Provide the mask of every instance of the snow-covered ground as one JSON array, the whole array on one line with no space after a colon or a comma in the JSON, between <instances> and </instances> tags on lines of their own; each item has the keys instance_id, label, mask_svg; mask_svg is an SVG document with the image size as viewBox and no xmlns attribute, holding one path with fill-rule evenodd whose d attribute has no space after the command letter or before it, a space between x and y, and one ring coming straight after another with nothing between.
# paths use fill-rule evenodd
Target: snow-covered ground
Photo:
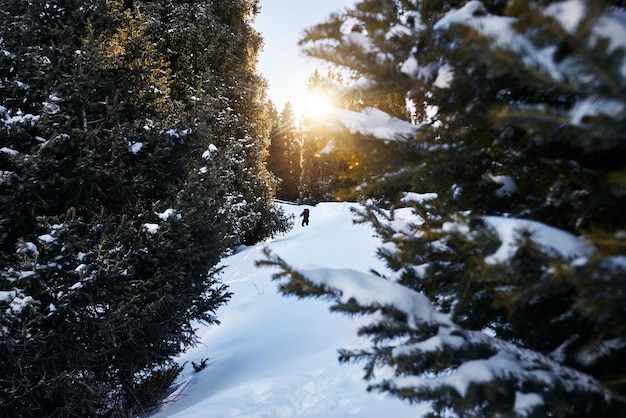
<instances>
[{"instance_id":1,"label":"snow-covered ground","mask_svg":"<svg viewBox=\"0 0 626 418\"><path fill-rule=\"evenodd\" d=\"M370 225L353 225L349 203L323 203L310 208L311 212L310 226L301 227L298 222L303 206L284 205L286 212L296 216L296 224L291 232L270 242L246 248L222 261L227 267L221 277L233 293L231 301L217 312L222 325L198 329L201 343L181 356L180 362L187 362L173 392L153 417L200 417L204 418L239 417L275 418L286 417L377 417L421 417L429 410L428 405L412 405L379 393L367 393L361 365L339 365L337 349L365 346L367 342L356 336L359 318L351 319L339 314L328 312L329 302L309 299L303 300L280 295L270 277L275 270L255 267L255 261L263 258L262 250L266 245L277 255L298 268L346 268L366 272L372 268L380 272L386 271L383 263L374 256L376 247L381 245ZM191 363L198 364L208 358L206 369L195 372Z\"/></svg>"}]
</instances>

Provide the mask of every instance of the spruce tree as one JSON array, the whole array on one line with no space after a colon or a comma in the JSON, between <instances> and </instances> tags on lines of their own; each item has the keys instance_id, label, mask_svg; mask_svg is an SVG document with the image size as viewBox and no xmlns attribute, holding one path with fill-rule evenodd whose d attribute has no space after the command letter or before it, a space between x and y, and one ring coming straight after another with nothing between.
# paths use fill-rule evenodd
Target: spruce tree
<instances>
[{"instance_id":1,"label":"spruce tree","mask_svg":"<svg viewBox=\"0 0 626 418\"><path fill-rule=\"evenodd\" d=\"M216 182L225 192L212 194L222 199L220 216L231 225L231 241L235 246L241 243L250 244L285 229L285 219L271 202L275 188L272 177L266 167L267 151L269 146L270 124L266 117L265 82L256 72L255 64L263 40L251 25L258 10L258 2L253 0L208 2L204 0L179 3L167 1L149 3L149 8L158 18L149 31L158 41L158 49L177 77L173 82L172 95L181 105L181 117L193 128L187 143L190 151L209 157L212 163L204 167L204 177L219 178ZM212 146L213 152L203 143L208 137ZM193 146L189 141L198 141L203 145Z\"/></svg>"},{"instance_id":2,"label":"spruce tree","mask_svg":"<svg viewBox=\"0 0 626 418\"><path fill-rule=\"evenodd\" d=\"M341 351L341 361L362 361L372 387L413 402L430 400L436 416L447 414L462 416L620 416L624 414L624 357L626 353L623 300L624 160L623 132L625 100L623 3L618 1L497 1L429 2L365 1L307 32L303 44L307 53L352 70L370 82L357 84L366 105L370 97L384 97L382 109L391 115L416 123L414 136L389 137L386 143L373 136L359 134L353 143L364 151L368 188L435 194L397 203L413 207L417 221L407 227L394 221L394 216L369 203L359 214L359 221L370 221L385 243L379 252L394 273L390 280L402 286L404 298L392 302L379 295L366 303L352 298L349 284L333 288L305 276L274 255L266 263L283 266L282 290L296 295L327 296L337 301L333 309L351 314L377 314L359 332L372 340L371 348ZM539 243L535 225L555 227L581 237L589 248L584 257L572 257ZM503 220L524 219L527 226L515 230L514 252L505 260L490 259L505 239L493 228L492 217ZM379 365L391 366L397 376L385 379L375 378ZM406 298L421 302L407 311Z\"/></svg>"},{"instance_id":3,"label":"spruce tree","mask_svg":"<svg viewBox=\"0 0 626 418\"><path fill-rule=\"evenodd\" d=\"M263 122L263 81L253 74L253 56L246 51L257 51L260 41L249 25L256 10L255 2L227 2L193 3L101 1L25 2L4 0L0 17L0 208L0 290L1 320L0 351L4 359L0 379L0 405L4 416L106 416L139 413L154 403L181 370L172 359L196 340L194 323L216 323L215 311L228 300L229 294L214 268L221 256L242 242L265 236L285 226L271 204L271 190L263 163L269 129ZM252 218L242 221L232 210L237 205Z\"/></svg>"}]
</instances>

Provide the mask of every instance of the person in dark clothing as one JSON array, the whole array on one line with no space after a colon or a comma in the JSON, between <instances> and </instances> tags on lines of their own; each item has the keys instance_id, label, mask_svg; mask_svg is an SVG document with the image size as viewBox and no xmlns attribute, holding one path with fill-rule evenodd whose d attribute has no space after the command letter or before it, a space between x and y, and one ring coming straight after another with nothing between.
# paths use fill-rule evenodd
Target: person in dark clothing
<instances>
[{"instance_id":1,"label":"person in dark clothing","mask_svg":"<svg viewBox=\"0 0 626 418\"><path fill-rule=\"evenodd\" d=\"M309 223L309 209L306 209L306 207L300 215L300 217L303 217L302 224L302 226L308 225Z\"/></svg>"}]
</instances>

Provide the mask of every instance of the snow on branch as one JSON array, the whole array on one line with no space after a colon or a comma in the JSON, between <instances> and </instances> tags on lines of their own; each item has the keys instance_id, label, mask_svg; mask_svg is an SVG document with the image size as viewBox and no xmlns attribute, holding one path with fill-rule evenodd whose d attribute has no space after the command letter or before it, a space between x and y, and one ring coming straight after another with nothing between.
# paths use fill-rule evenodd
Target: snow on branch
<instances>
[{"instance_id":1,"label":"snow on branch","mask_svg":"<svg viewBox=\"0 0 626 418\"><path fill-rule=\"evenodd\" d=\"M337 290L339 294L338 300L344 304L355 301L361 306L378 307L384 307L391 306L407 314L409 327L416 329L424 325L453 326L449 315L438 312L425 295L421 294L392 281L376 276L348 269L315 268L317 269L298 269L298 272L314 285Z\"/></svg>"},{"instance_id":2,"label":"snow on branch","mask_svg":"<svg viewBox=\"0 0 626 418\"><path fill-rule=\"evenodd\" d=\"M583 239L566 232L535 221L522 219L487 216L482 218L486 223L496 231L502 244L497 251L485 259L486 264L506 263L514 255L518 248L517 239L520 231L528 231L532 234L531 239L542 247L551 249L564 258L576 258L582 261L592 254L592 247Z\"/></svg>"},{"instance_id":3,"label":"snow on branch","mask_svg":"<svg viewBox=\"0 0 626 418\"><path fill-rule=\"evenodd\" d=\"M333 113L338 122L353 134L359 134L383 140L399 140L411 137L419 130L421 125L414 125L410 123L394 117L378 109L369 107L360 112L346 110L340 109L336 109Z\"/></svg>"},{"instance_id":4,"label":"snow on branch","mask_svg":"<svg viewBox=\"0 0 626 418\"><path fill-rule=\"evenodd\" d=\"M399 313L406 317L405 332L410 338L385 337L392 346L390 351L393 364L407 363L411 364L428 363L425 358L433 357L433 361L443 353L451 353L459 362L457 366L448 367L446 373L433 373L428 366L413 374L399 373L393 377L384 378L372 387L385 387L394 392L411 391L416 394L437 390L452 390L464 398L472 385L492 385L497 382L507 382L516 388L516 410L520 411L530 409L545 402L541 394L527 392L529 387L551 387L559 390L583 393L593 393L612 398L613 394L592 377L562 364L546 355L503 340L483 332L465 329L453 322L450 314L441 313L425 295L385 278L348 269L314 268L298 268L288 265L284 260L265 249L266 260L256 262L258 266L277 267L280 271L272 276L278 281L281 292L302 297L324 297L337 303L331 309L350 313L370 314L375 326L391 321L396 323ZM357 356L362 359L374 354L381 340L372 347L372 353L362 352ZM487 218L486 222L497 225L493 218ZM362 328L361 335L368 335Z\"/></svg>"},{"instance_id":5,"label":"snow on branch","mask_svg":"<svg viewBox=\"0 0 626 418\"><path fill-rule=\"evenodd\" d=\"M451 10L434 25L435 30L447 30L453 25L462 24L493 40L492 47L496 49L502 48L517 52L524 57L525 65L539 67L553 78L557 83L572 76L567 72L571 71L570 65L565 65L554 62L555 46L538 48L525 36L521 35L515 28L518 19L508 16L498 16L487 13L481 1L469 1L461 8ZM626 13L616 8L608 11L599 16L592 24L588 48L593 49L600 39L607 39L611 50L621 49L626 51ZM544 14L553 18L566 31L573 34L584 20L586 12L586 4L581 0L566 0L546 7ZM626 59L623 59L620 69L622 75L626 75Z\"/></svg>"},{"instance_id":6,"label":"snow on branch","mask_svg":"<svg viewBox=\"0 0 626 418\"><path fill-rule=\"evenodd\" d=\"M560 388L566 391L603 394L607 396L611 396L596 379L579 371L565 366L540 353L494 337L480 331L469 331L456 326L445 328L441 327L438 334L422 342L399 347L393 350L393 357L397 359L413 357L422 357L428 353L441 352L447 349L453 349L461 359L461 353L468 353L472 347L482 346L490 349L495 353L489 357L465 361L455 368L442 375L433 375L405 376L388 379L385 383L396 390L409 388L416 391L431 390L438 388L453 388L462 398L466 395L470 385L491 382L513 380L520 391L528 383L535 383L542 387Z\"/></svg>"}]
</instances>

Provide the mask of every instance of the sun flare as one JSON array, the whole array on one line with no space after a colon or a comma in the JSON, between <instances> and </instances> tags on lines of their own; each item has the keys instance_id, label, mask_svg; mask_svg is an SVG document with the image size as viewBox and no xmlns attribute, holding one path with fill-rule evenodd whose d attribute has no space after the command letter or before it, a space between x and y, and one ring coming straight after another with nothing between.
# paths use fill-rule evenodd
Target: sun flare
<instances>
[{"instance_id":1,"label":"sun flare","mask_svg":"<svg viewBox=\"0 0 626 418\"><path fill-rule=\"evenodd\" d=\"M310 117L316 119L322 119L326 117L329 113L332 107L330 100L327 96L319 93L310 93L305 96L304 101L303 112L305 117Z\"/></svg>"}]
</instances>

